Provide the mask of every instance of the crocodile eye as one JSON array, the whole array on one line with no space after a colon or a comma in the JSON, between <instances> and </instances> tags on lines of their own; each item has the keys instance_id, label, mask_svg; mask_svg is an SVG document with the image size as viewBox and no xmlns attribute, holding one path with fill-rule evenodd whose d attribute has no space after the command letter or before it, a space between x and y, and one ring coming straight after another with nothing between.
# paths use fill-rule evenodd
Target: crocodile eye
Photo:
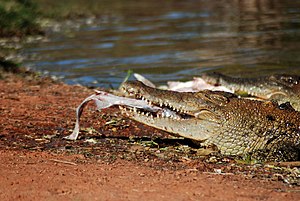
<instances>
[{"instance_id":1,"label":"crocodile eye","mask_svg":"<svg viewBox=\"0 0 300 201\"><path fill-rule=\"evenodd\" d=\"M278 109L285 110L293 110L294 112L294 108L291 106L290 102L286 102L284 103L283 103L278 106L280 108Z\"/></svg>"}]
</instances>

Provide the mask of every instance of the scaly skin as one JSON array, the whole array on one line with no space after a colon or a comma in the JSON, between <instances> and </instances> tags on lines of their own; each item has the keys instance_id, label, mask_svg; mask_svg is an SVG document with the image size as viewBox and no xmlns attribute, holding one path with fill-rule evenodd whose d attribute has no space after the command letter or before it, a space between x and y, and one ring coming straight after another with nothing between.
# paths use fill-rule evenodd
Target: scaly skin
<instances>
[{"instance_id":1,"label":"scaly skin","mask_svg":"<svg viewBox=\"0 0 300 201\"><path fill-rule=\"evenodd\" d=\"M210 84L215 85L219 85L224 86L230 89L235 92L240 93L246 93L259 98L273 100L277 101L279 104L283 103L288 102L298 111L300 111L300 77L295 75L287 75L281 74L283 75L276 74L274 75L255 78L236 78L228 76L218 73L209 73L202 75L203 79Z\"/></svg>"},{"instance_id":2,"label":"scaly skin","mask_svg":"<svg viewBox=\"0 0 300 201\"><path fill-rule=\"evenodd\" d=\"M190 92L182 93L171 91L165 91L149 87L139 82L127 82L122 87L123 91L128 95L138 98L142 97L151 102L151 104L166 106L174 111L178 110L181 117L177 114L175 118L166 117L162 114L148 114L138 113L131 110L126 111L127 115L133 119L142 123L188 138L200 141L207 145L212 144L216 145L223 155L239 155L250 154L259 160L278 161L283 161L298 160L300 153L300 112L295 111L289 104L283 104L279 105L270 101L259 101L239 98L233 94L224 92L203 91L194 93Z\"/></svg>"}]
</instances>

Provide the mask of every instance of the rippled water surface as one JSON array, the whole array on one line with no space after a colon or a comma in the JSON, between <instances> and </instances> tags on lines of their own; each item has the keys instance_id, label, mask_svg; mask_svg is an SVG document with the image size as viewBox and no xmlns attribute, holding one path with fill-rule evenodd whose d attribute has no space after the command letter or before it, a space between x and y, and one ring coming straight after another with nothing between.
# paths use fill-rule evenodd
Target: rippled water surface
<instances>
[{"instance_id":1,"label":"rippled water surface","mask_svg":"<svg viewBox=\"0 0 300 201\"><path fill-rule=\"evenodd\" d=\"M181 1L142 1L118 1L117 8L110 5L101 4L101 0L94 4L103 10L96 18L82 19L82 24L78 21L59 27L59 31L49 32L49 40L28 45L24 50L24 54L29 58L25 63L37 70L61 77L69 84L76 84L93 85L105 87L112 86L118 86L130 69L145 76L156 83L163 83L169 80L187 80L206 71L217 71L238 76L255 76L274 73L300 73L300 1L273 1L269 0L219 1L204 0L200 1L191 0ZM72 28L65 31L64 26Z\"/></svg>"}]
</instances>

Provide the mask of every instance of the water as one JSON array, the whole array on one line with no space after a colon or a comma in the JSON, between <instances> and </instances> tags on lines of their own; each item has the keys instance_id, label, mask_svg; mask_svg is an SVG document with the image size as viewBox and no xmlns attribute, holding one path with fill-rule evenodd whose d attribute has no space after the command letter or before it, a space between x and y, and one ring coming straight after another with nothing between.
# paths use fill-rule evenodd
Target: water
<instances>
[{"instance_id":1,"label":"water","mask_svg":"<svg viewBox=\"0 0 300 201\"><path fill-rule=\"evenodd\" d=\"M300 74L300 1L259 0L229 1L192 0L180 1L138 1L120 1L118 5L121 9L115 9L103 4L106 12L101 13L98 17L84 20L85 24L66 32L62 31L49 33L49 40L29 45L24 49L24 54L30 58L25 63L37 70L61 77L66 83L106 87L119 85L126 75L129 69L145 76L154 82L162 84L170 80L188 80L206 71L217 71L236 76L256 76L277 73L285 73Z\"/></svg>"}]
</instances>

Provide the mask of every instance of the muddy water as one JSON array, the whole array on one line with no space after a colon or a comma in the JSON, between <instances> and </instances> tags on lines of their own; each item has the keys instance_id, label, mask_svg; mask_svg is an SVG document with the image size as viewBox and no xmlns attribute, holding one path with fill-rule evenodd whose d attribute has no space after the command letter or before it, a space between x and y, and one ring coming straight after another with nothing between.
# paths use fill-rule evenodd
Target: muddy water
<instances>
[{"instance_id":1,"label":"muddy water","mask_svg":"<svg viewBox=\"0 0 300 201\"><path fill-rule=\"evenodd\" d=\"M186 80L208 71L217 71L239 76L254 76L273 73L300 73L300 1L243 0L219 1L201 0L171 1L148 1L144 0L137 3L133 1L117 1L117 6L95 3L101 10L97 17L84 19L79 23L74 21L73 28L66 30L64 26L59 27L59 31L49 31L49 40L29 45L24 49L24 54L30 58L25 63L37 70L61 77L66 83L75 84L93 85L105 87L112 86L116 87L124 78L129 70L142 74L156 83L163 83L169 80Z\"/></svg>"}]
</instances>

